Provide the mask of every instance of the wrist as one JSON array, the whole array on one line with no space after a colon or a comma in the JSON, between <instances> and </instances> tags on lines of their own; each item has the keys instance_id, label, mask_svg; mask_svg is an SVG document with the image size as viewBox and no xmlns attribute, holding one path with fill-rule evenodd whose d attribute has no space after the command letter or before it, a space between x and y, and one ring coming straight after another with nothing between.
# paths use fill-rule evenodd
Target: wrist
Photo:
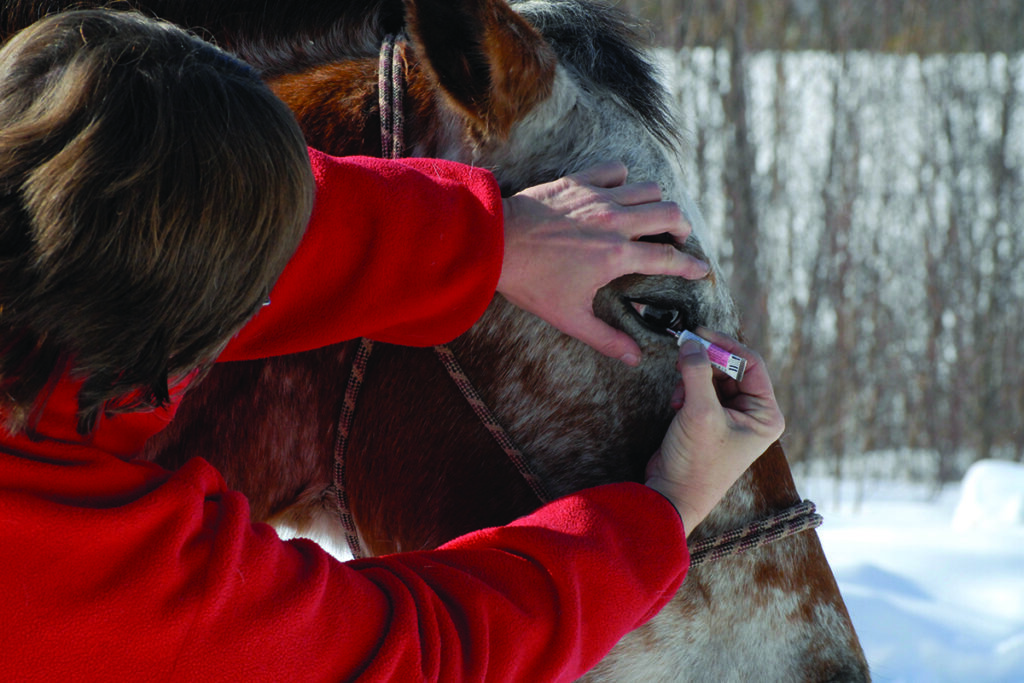
<instances>
[{"instance_id":1,"label":"wrist","mask_svg":"<svg viewBox=\"0 0 1024 683\"><path fill-rule=\"evenodd\" d=\"M674 507L682 522L686 538L692 531L706 516L708 511L703 511L689 502L687 496L679 491L679 487L659 477L652 477L647 479L645 485L660 494Z\"/></svg>"}]
</instances>

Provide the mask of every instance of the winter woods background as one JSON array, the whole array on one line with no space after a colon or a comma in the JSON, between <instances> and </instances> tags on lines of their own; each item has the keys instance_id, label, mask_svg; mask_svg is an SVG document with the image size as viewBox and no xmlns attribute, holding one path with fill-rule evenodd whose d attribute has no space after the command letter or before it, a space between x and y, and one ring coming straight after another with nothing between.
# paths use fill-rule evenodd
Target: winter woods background
<instances>
[{"instance_id":1,"label":"winter woods background","mask_svg":"<svg viewBox=\"0 0 1024 683\"><path fill-rule=\"evenodd\" d=\"M796 468L826 467L835 475L909 476L939 484L959 479L973 461L991 456L1024 462L1024 161L1024 1L1010 0L970 2L926 0L625 0L619 5L650 22L692 149L688 173L743 314L747 339L767 356L789 424L785 447ZM896 471L863 472L874 466Z\"/></svg>"},{"instance_id":2,"label":"winter woods background","mask_svg":"<svg viewBox=\"0 0 1024 683\"><path fill-rule=\"evenodd\" d=\"M1024 388L1024 30L1024 0L618 0L619 5L648 21L692 147L687 171L742 312L749 341L767 355L787 419L786 447L802 495L816 501L827 520L818 533L877 681L917 683L1024 682L1024 469Z\"/></svg>"}]
</instances>

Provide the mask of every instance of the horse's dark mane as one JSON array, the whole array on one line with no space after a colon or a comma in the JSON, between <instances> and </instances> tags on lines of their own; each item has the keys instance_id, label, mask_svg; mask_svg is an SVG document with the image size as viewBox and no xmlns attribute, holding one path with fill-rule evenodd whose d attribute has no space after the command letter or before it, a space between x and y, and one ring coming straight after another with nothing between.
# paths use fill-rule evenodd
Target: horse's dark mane
<instances>
[{"instance_id":1,"label":"horse's dark mane","mask_svg":"<svg viewBox=\"0 0 1024 683\"><path fill-rule=\"evenodd\" d=\"M404 13L402 0L305 0L301 3L287 0L8 0L0 8L0 36L6 37L46 15L69 9L103 6L118 9L137 9L145 14L162 18L189 29L238 55L265 73L281 73L363 54L369 40L378 45L381 35L401 29Z\"/></svg>"},{"instance_id":2,"label":"horse's dark mane","mask_svg":"<svg viewBox=\"0 0 1024 683\"><path fill-rule=\"evenodd\" d=\"M232 51L267 75L299 70L327 62L375 55L382 36L400 30L404 22L403 0L303 0L300 5L291 0L112 0L105 2L54 0L9 0L0 7L0 36L7 36L47 14L78 6L142 7L144 12L192 29ZM582 84L599 85L620 98L639 115L652 132L667 143L676 137L664 90L659 84L656 70L645 53L639 25L626 14L601 2L582 0L511 0L510 4L532 24L552 44L564 66L576 72Z\"/></svg>"},{"instance_id":3,"label":"horse's dark mane","mask_svg":"<svg viewBox=\"0 0 1024 683\"><path fill-rule=\"evenodd\" d=\"M657 68L650 62L645 47L648 42L643 35L642 26L625 13L604 3L581 0L510 0L509 4L535 27L553 47L563 65L577 72L583 84L599 84L625 101L642 119L651 132L668 144L678 138L664 88L659 80Z\"/></svg>"}]
</instances>

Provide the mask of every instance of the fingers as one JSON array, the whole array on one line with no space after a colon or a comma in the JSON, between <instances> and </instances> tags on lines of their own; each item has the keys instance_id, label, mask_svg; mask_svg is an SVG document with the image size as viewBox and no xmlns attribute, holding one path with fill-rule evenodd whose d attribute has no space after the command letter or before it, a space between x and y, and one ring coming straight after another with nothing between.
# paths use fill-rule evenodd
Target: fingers
<instances>
[{"instance_id":1,"label":"fingers","mask_svg":"<svg viewBox=\"0 0 1024 683\"><path fill-rule=\"evenodd\" d=\"M686 240L692 230L691 225L675 202L663 200L660 186L655 182L643 182L613 186L600 186L605 197L618 206L620 213L616 228L620 232L631 239L668 233L672 235L676 243L681 244Z\"/></svg>"},{"instance_id":2,"label":"fingers","mask_svg":"<svg viewBox=\"0 0 1024 683\"><path fill-rule=\"evenodd\" d=\"M558 180L525 189L504 201L505 231L505 253L497 289L508 300L608 356L632 365L639 364L640 347L629 335L605 324L593 315L592 302L599 288L622 276L631 274L662 275L699 279L708 275L710 265L670 244L640 241L641 237L668 234L675 243L683 243L690 235L691 227L676 204L661 200L661 192L656 182L626 184L628 172L623 163L613 162L595 166Z\"/></svg>"},{"instance_id":3,"label":"fingers","mask_svg":"<svg viewBox=\"0 0 1024 683\"><path fill-rule=\"evenodd\" d=\"M620 233L632 239L669 233L676 244L682 245L692 232L692 226L675 203L666 200L632 205L624 205L617 208L620 213L616 227Z\"/></svg>"},{"instance_id":4,"label":"fingers","mask_svg":"<svg viewBox=\"0 0 1024 683\"><path fill-rule=\"evenodd\" d=\"M620 162L614 161L593 166L568 176L568 178L582 184L602 188L608 190L607 195L622 206L628 206L662 201L661 187L653 181L627 184L628 170L626 166Z\"/></svg>"},{"instance_id":5,"label":"fingers","mask_svg":"<svg viewBox=\"0 0 1024 683\"><path fill-rule=\"evenodd\" d=\"M633 206L659 202L663 199L660 186L655 182L643 182L623 185L607 189L607 195L622 206Z\"/></svg>"},{"instance_id":6,"label":"fingers","mask_svg":"<svg viewBox=\"0 0 1024 683\"><path fill-rule=\"evenodd\" d=\"M651 275L668 275L696 279L704 278L711 268L705 262L691 255L680 252L671 245L662 243L640 242L640 238L668 234L676 245L682 245L692 233L692 226L674 202L663 201L660 186L654 182L626 184L627 168L619 162L611 162L584 170L572 177L578 182L588 183L595 187L603 188L605 197L618 205L608 217L608 229L633 243L624 247L622 263L618 264L621 275L633 272Z\"/></svg>"},{"instance_id":7,"label":"fingers","mask_svg":"<svg viewBox=\"0 0 1024 683\"><path fill-rule=\"evenodd\" d=\"M641 353L639 346L630 336L608 325L590 313L581 316L572 329L561 328L563 332L572 336L595 349L606 356L620 360L626 364L634 367L639 364Z\"/></svg>"},{"instance_id":8,"label":"fingers","mask_svg":"<svg viewBox=\"0 0 1024 683\"><path fill-rule=\"evenodd\" d=\"M675 245L682 245L690 235L692 227L673 202L659 202L619 207L613 223L608 227L627 241L618 256L622 260L615 265L620 274L638 273L642 274L678 276L690 279L700 279L707 276L710 271L710 265L697 257L679 250ZM670 234L674 243L639 241L640 237Z\"/></svg>"},{"instance_id":9,"label":"fingers","mask_svg":"<svg viewBox=\"0 0 1024 683\"><path fill-rule=\"evenodd\" d=\"M666 233L672 234L678 244L682 244L691 232L691 226L675 203L663 200L660 186L653 181L625 184L628 174L627 168L620 162L608 162L568 176L573 181L605 190L603 195L624 209L631 209L625 213L621 232L632 239Z\"/></svg>"},{"instance_id":10,"label":"fingers","mask_svg":"<svg viewBox=\"0 0 1024 683\"><path fill-rule=\"evenodd\" d=\"M604 188L613 188L621 186L625 183L628 176L628 169L622 162L614 161L596 165L573 174L568 177L582 183Z\"/></svg>"},{"instance_id":11,"label":"fingers","mask_svg":"<svg viewBox=\"0 0 1024 683\"><path fill-rule=\"evenodd\" d=\"M710 264L692 255L678 250L672 245L660 243L631 242L623 259L622 268L623 274L634 273L649 275L666 275L683 277L689 279L702 279L710 273Z\"/></svg>"}]
</instances>

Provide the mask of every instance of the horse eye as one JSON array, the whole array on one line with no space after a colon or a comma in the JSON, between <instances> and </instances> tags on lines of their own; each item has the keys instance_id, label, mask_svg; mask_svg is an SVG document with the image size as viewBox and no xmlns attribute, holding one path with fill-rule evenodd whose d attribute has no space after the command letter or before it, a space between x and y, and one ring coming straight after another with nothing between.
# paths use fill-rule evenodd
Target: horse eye
<instances>
[{"instance_id":1,"label":"horse eye","mask_svg":"<svg viewBox=\"0 0 1024 683\"><path fill-rule=\"evenodd\" d=\"M678 309L670 308L661 308L650 304L634 301L630 301L630 303L644 322L653 328L658 328L663 329L674 328L680 321L681 317L681 313Z\"/></svg>"}]
</instances>

